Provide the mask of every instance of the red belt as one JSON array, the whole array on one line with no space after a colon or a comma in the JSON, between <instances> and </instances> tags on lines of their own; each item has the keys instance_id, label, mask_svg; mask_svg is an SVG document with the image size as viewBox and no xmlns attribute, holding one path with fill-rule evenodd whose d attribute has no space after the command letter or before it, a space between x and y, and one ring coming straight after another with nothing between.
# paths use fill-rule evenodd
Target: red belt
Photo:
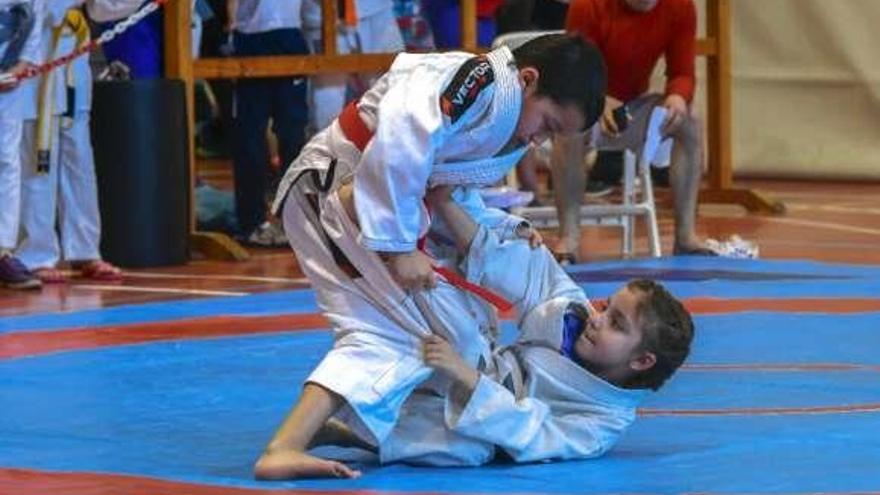
<instances>
[{"instance_id":1,"label":"red belt","mask_svg":"<svg viewBox=\"0 0 880 495\"><path fill-rule=\"evenodd\" d=\"M355 100L346 105L338 117L338 121L343 133L348 140L353 143L358 150L363 152L366 146L373 136L373 131L370 130L360 116L357 107Z\"/></svg>"},{"instance_id":2,"label":"red belt","mask_svg":"<svg viewBox=\"0 0 880 495\"><path fill-rule=\"evenodd\" d=\"M343 134L358 150L363 151L373 136L373 131L369 129L359 114L356 100L346 105L338 117L338 122ZM433 270L447 280L451 285L476 295L490 303L501 311L508 311L514 306L508 300L481 286L471 283L459 274L443 267L434 266ZM420 238L418 244L423 251L424 238Z\"/></svg>"}]
</instances>

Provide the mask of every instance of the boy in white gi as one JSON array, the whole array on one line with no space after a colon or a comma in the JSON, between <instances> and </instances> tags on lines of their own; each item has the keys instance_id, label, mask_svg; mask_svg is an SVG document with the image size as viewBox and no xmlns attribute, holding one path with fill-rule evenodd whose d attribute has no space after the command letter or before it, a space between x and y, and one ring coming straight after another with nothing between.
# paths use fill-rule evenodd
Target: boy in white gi
<instances>
[{"instance_id":1,"label":"boy in white gi","mask_svg":"<svg viewBox=\"0 0 880 495\"><path fill-rule=\"evenodd\" d=\"M633 280L610 297L605 308L595 311L582 291L561 268L547 248L530 249L521 242L505 242L473 221L449 196L448 192L440 189L431 195L434 211L446 221L461 252L469 254L461 266L469 279L515 302L519 333L513 345L493 351L493 364L479 370L436 333L424 339L424 362L452 383L443 396L414 393L403 406L399 422L378 449L382 460L434 465L477 465L491 460L499 449L516 462L596 457L610 449L635 418L637 406L650 390L658 390L689 354L694 329L690 314L663 286L648 280ZM350 438L345 429L338 429L336 439Z\"/></svg>"},{"instance_id":2,"label":"boy in white gi","mask_svg":"<svg viewBox=\"0 0 880 495\"><path fill-rule=\"evenodd\" d=\"M381 461L434 465L478 465L492 460L498 449L517 462L594 457L606 452L635 418L635 409L650 389L658 389L686 359L693 334L693 324L685 308L658 284L645 280L632 281L610 298L606 311L594 312L581 289L563 271L548 250L530 248L525 241L503 241L489 229L477 225L449 195L447 190L432 195L433 210L445 220L458 247L468 254L461 266L468 279L514 301L520 333L513 345L495 350L491 332L482 332L482 326L497 324L479 312L473 297L444 283L423 295L427 303L415 312L432 313L427 326L435 332L424 337L424 355L419 356L420 343L413 338L410 355L396 355L393 349L387 350L388 362L376 362L369 353L349 353L347 367L322 362L307 383L302 398L256 466L257 477L270 479L309 476L356 477L359 473L338 462L318 459L305 454L305 448L325 443L364 447L378 452ZM370 390L336 392L340 383L351 370L382 375ZM384 431L382 413L403 401L394 424ZM438 372L414 390L394 384L429 378L431 367ZM341 203L354 215L350 196L344 187L340 194ZM340 421L322 422L341 408ZM374 323L394 326L394 322L373 319Z\"/></svg>"},{"instance_id":3,"label":"boy in white gi","mask_svg":"<svg viewBox=\"0 0 880 495\"><path fill-rule=\"evenodd\" d=\"M20 147L23 126L22 121L26 111L24 89L17 78L27 69L44 61L40 43L41 29L35 25L43 16L44 0L17 1L13 0L0 0L0 74L12 77L0 82L0 206L0 276L0 286L16 289L39 289L42 283L12 252L18 243L21 205L21 166Z\"/></svg>"},{"instance_id":4,"label":"boy in white gi","mask_svg":"<svg viewBox=\"0 0 880 495\"><path fill-rule=\"evenodd\" d=\"M290 167L280 185L272 210L278 215L290 191L320 198L320 204L342 184L353 181L360 229L358 242L365 248L386 257L393 277L406 289L431 287L435 280L430 259L416 248L430 221L422 201L427 188L439 184L482 186L498 182L520 160L530 143L541 142L552 132L572 133L589 127L600 115L605 87L605 68L594 45L566 35L548 35L524 44L513 54L505 47L480 56L459 52L419 55L406 53L397 57L389 71L357 102L350 103L330 126L313 137Z\"/></svg>"},{"instance_id":5,"label":"boy in white gi","mask_svg":"<svg viewBox=\"0 0 880 495\"><path fill-rule=\"evenodd\" d=\"M25 265L36 273L44 283L65 283L67 276L56 267L63 258L78 276L94 280L117 281L123 278L118 268L101 259L99 248L101 230L96 177L89 125L92 94L92 77L88 56L81 56L43 76L41 80L32 82L30 88L35 93L29 96L35 110L25 119L22 143L22 221L23 239L16 253ZM47 58L65 55L89 41L89 30L86 18L79 8L85 0L55 0L47 5L46 15L41 26Z\"/></svg>"},{"instance_id":6,"label":"boy in white gi","mask_svg":"<svg viewBox=\"0 0 880 495\"><path fill-rule=\"evenodd\" d=\"M401 408L416 386L441 390L443 384L422 384L432 373L421 355L422 339L434 332L443 334L472 365L494 363L488 346L498 325L495 311L450 283L429 280L433 261L415 248L416 240L429 223L422 208L426 186L441 184L479 185L497 180L523 154L526 142L541 142L552 128L574 132L594 123L602 104L594 98L603 93L601 62L592 57L592 48L563 35L535 39L512 54L505 48L470 60L463 53L399 57L390 71L361 101L361 111L353 105L331 126L314 138L291 168L276 201L276 212L282 205L286 232L302 268L316 288L318 303L335 331L334 347L309 378L299 402L280 429L255 468L259 478L288 478L306 476L356 476L355 472L341 464L312 457L304 451L329 416L335 413L359 436L375 446L384 445L399 421ZM516 229L519 220L486 214L474 200L473 190L465 187L455 199L467 203L496 238L534 237L529 229ZM436 285L431 291L411 290ZM585 95L582 88L594 88Z\"/></svg>"}]
</instances>

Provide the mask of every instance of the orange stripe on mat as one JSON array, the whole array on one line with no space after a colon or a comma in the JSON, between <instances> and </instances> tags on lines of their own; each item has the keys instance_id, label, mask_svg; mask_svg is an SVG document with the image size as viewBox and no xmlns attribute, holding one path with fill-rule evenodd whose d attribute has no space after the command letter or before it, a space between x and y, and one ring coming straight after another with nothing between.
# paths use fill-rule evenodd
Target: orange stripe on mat
<instances>
[{"instance_id":1,"label":"orange stripe on mat","mask_svg":"<svg viewBox=\"0 0 880 495\"><path fill-rule=\"evenodd\" d=\"M845 363L789 363L785 364L769 363L757 363L753 364L686 364L682 365L681 369L691 371L702 372L725 371L751 371L774 372L838 372L865 371L876 372L880 371L880 366Z\"/></svg>"},{"instance_id":2,"label":"orange stripe on mat","mask_svg":"<svg viewBox=\"0 0 880 495\"><path fill-rule=\"evenodd\" d=\"M101 495L114 494L137 495L321 495L450 495L434 492L399 492L367 490L306 490L298 488L294 489L267 489L200 484L129 475L80 472L60 472L26 469L0 468L0 494L29 495L57 494L74 495ZM804 492L790 495L858 495L865 492ZM683 495L694 495L684 491Z\"/></svg>"},{"instance_id":3,"label":"orange stripe on mat","mask_svg":"<svg viewBox=\"0 0 880 495\"><path fill-rule=\"evenodd\" d=\"M151 342L207 338L241 335L284 332L311 329L322 329L328 327L328 322L322 315L315 313L266 316L226 316L100 327L64 330L24 332L0 335L0 359L5 359L59 352Z\"/></svg>"},{"instance_id":4,"label":"orange stripe on mat","mask_svg":"<svg viewBox=\"0 0 880 495\"><path fill-rule=\"evenodd\" d=\"M855 405L802 407L742 408L708 409L703 410L695 409L638 409L638 415L643 417L654 416L686 416L690 417L701 416L753 416L776 415L808 415L827 414L880 412L880 404L859 404Z\"/></svg>"},{"instance_id":5,"label":"orange stripe on mat","mask_svg":"<svg viewBox=\"0 0 880 495\"><path fill-rule=\"evenodd\" d=\"M227 316L165 321L101 327L60 330L16 332L0 335L0 359L17 358L59 352L151 342L206 338L327 328L329 322L317 312L266 316ZM880 299L856 298L839 299L827 298L781 299L738 299L690 298L683 302L693 314L713 314L754 311L845 313L880 311Z\"/></svg>"},{"instance_id":6,"label":"orange stripe on mat","mask_svg":"<svg viewBox=\"0 0 880 495\"><path fill-rule=\"evenodd\" d=\"M209 485L159 479L133 475L112 474L81 472L58 472L24 469L0 468L0 493L20 495L40 494L93 495L121 494L130 495L279 495L287 494L306 495L376 495L376 491L358 490L315 490L293 489L285 490ZM440 495L427 492L407 492L407 495ZM387 494L394 493L382 491Z\"/></svg>"},{"instance_id":7,"label":"orange stripe on mat","mask_svg":"<svg viewBox=\"0 0 880 495\"><path fill-rule=\"evenodd\" d=\"M801 298L781 299L777 298L769 299L760 298L746 299L694 298L689 298L683 301L688 310L696 314L710 314L755 311L827 313L851 313L880 311L880 299L876 298Z\"/></svg>"}]
</instances>

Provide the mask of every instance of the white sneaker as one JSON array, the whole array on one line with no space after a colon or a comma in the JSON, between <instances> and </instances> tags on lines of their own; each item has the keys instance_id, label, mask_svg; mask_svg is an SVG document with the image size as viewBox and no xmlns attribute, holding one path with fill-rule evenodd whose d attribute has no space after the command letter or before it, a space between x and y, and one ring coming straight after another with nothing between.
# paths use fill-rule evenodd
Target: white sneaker
<instances>
[{"instance_id":1,"label":"white sneaker","mask_svg":"<svg viewBox=\"0 0 880 495\"><path fill-rule=\"evenodd\" d=\"M731 235L727 241L718 241L714 239L707 239L706 242L707 247L718 253L719 256L730 258L751 259L757 259L759 256L759 246L753 242L745 240L737 235Z\"/></svg>"},{"instance_id":2,"label":"white sneaker","mask_svg":"<svg viewBox=\"0 0 880 495\"><path fill-rule=\"evenodd\" d=\"M245 241L247 245L270 248L287 247L289 244L285 234L280 226L269 222L265 222L252 231Z\"/></svg>"}]
</instances>

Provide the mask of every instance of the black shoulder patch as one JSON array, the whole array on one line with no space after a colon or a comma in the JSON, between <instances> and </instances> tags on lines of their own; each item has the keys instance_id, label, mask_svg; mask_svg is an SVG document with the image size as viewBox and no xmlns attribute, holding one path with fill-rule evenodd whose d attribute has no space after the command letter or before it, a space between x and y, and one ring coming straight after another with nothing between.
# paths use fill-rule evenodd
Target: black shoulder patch
<instances>
[{"instance_id":1,"label":"black shoulder patch","mask_svg":"<svg viewBox=\"0 0 880 495\"><path fill-rule=\"evenodd\" d=\"M459 69L440 97L440 104L442 112L454 123L458 120L475 101L483 89L491 85L494 81L494 72L486 56L479 56L468 59Z\"/></svg>"}]
</instances>

